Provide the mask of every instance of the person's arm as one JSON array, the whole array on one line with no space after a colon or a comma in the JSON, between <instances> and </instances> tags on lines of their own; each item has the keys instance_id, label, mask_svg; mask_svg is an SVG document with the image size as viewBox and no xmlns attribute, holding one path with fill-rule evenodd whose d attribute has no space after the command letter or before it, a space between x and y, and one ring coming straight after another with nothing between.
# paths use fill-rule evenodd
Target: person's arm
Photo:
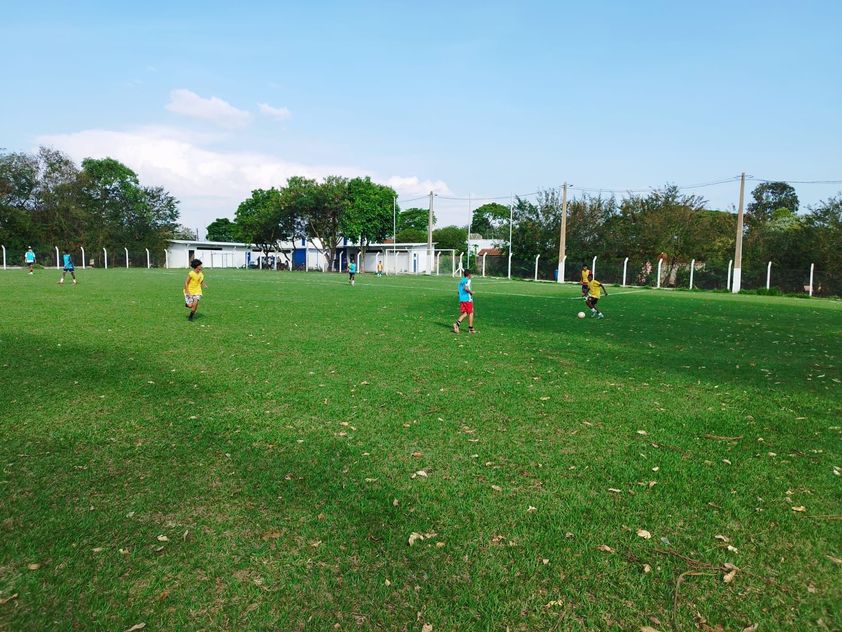
<instances>
[{"instance_id":1,"label":"person's arm","mask_svg":"<svg viewBox=\"0 0 842 632\"><path fill-rule=\"evenodd\" d=\"M188 287L190 279L190 275L188 274L185 281L183 288L183 291L185 295L189 295L188 288Z\"/></svg>"},{"instance_id":2,"label":"person's arm","mask_svg":"<svg viewBox=\"0 0 842 632\"><path fill-rule=\"evenodd\" d=\"M602 290L606 297L608 294L607 290L605 286L606 285L601 284L600 285L600 286Z\"/></svg>"}]
</instances>

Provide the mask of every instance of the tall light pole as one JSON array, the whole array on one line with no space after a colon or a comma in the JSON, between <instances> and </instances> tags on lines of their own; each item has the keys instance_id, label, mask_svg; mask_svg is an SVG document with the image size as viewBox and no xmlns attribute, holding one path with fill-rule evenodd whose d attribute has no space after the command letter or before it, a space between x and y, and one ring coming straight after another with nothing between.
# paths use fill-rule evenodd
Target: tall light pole
<instances>
[{"instance_id":1,"label":"tall light pole","mask_svg":"<svg viewBox=\"0 0 842 632\"><path fill-rule=\"evenodd\" d=\"M745 174L743 171L740 178L740 189L737 222L736 241L734 262L733 277L731 288L732 293L739 293L741 288L741 269L742 249L743 227L744 194L745 182Z\"/></svg>"},{"instance_id":2,"label":"tall light pole","mask_svg":"<svg viewBox=\"0 0 842 632\"><path fill-rule=\"evenodd\" d=\"M396 201L397 197L396 194L393 198L393 255L396 248Z\"/></svg>"},{"instance_id":3,"label":"tall light pole","mask_svg":"<svg viewBox=\"0 0 842 632\"><path fill-rule=\"evenodd\" d=\"M563 183L562 196L562 206L559 251L559 256L557 278L557 283L563 283L564 279L566 252L566 235L567 213L567 193L568 185L566 181Z\"/></svg>"},{"instance_id":4,"label":"tall light pole","mask_svg":"<svg viewBox=\"0 0 842 632\"><path fill-rule=\"evenodd\" d=\"M432 237L434 217L434 192L430 190L429 197L428 233L428 259L427 274L432 274L433 244Z\"/></svg>"},{"instance_id":5,"label":"tall light pole","mask_svg":"<svg viewBox=\"0 0 842 632\"><path fill-rule=\"evenodd\" d=\"M469 219L467 241L467 259L466 268L470 269L471 242L472 218L472 209L471 196L469 192L468 197L468 203Z\"/></svg>"}]
</instances>

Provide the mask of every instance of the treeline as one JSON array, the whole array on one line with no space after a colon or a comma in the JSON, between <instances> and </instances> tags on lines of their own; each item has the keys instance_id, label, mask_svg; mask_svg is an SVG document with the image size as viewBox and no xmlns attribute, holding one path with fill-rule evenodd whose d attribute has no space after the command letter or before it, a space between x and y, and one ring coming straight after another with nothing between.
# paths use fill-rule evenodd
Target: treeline
<instances>
[{"instance_id":1,"label":"treeline","mask_svg":"<svg viewBox=\"0 0 842 632\"><path fill-rule=\"evenodd\" d=\"M166 240L180 235L178 201L163 188L141 184L136 173L118 161L110 158L82 160L81 168L64 153L42 146L36 154L0 151L0 244L5 245L10 257L21 255L27 246L33 246L41 261L53 261L55 247L77 251L80 246L85 248L87 256L94 259L101 266L102 248L107 248L115 264L125 258L123 247L128 248L132 257L140 257L147 247L157 262L162 258Z\"/></svg>"}]
</instances>

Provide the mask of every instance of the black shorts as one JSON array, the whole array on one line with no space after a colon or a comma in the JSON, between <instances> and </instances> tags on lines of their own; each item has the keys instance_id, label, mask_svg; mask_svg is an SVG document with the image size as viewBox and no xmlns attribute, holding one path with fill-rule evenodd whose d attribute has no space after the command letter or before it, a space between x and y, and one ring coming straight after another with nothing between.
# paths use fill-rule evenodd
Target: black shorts
<instances>
[{"instance_id":1,"label":"black shorts","mask_svg":"<svg viewBox=\"0 0 842 632\"><path fill-rule=\"evenodd\" d=\"M584 282L581 286L581 291L582 289L583 294L587 294L589 288L588 284L584 284Z\"/></svg>"},{"instance_id":2,"label":"black shorts","mask_svg":"<svg viewBox=\"0 0 842 632\"><path fill-rule=\"evenodd\" d=\"M64 267L63 270L66 273L70 272L71 273L75 272L75 268L73 267Z\"/></svg>"},{"instance_id":3,"label":"black shorts","mask_svg":"<svg viewBox=\"0 0 842 632\"><path fill-rule=\"evenodd\" d=\"M349 272L349 279L355 279L355 274L357 273L351 272Z\"/></svg>"},{"instance_id":4,"label":"black shorts","mask_svg":"<svg viewBox=\"0 0 842 632\"><path fill-rule=\"evenodd\" d=\"M595 307L597 304L599 300L599 298L591 297L593 296L588 296L586 301L588 305Z\"/></svg>"}]
</instances>

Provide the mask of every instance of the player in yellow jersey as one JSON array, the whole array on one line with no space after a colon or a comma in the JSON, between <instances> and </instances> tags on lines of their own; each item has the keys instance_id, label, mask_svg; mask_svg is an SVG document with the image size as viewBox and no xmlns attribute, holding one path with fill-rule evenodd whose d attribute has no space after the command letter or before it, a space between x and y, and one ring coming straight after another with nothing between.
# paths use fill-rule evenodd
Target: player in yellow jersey
<instances>
[{"instance_id":1,"label":"player in yellow jersey","mask_svg":"<svg viewBox=\"0 0 842 632\"><path fill-rule=\"evenodd\" d=\"M586 300L587 299L588 291L589 277L590 271L587 265L583 265L581 272L581 282L582 298Z\"/></svg>"},{"instance_id":2,"label":"player in yellow jersey","mask_svg":"<svg viewBox=\"0 0 842 632\"><path fill-rule=\"evenodd\" d=\"M588 274L588 288L586 304L591 310L591 317L604 318L603 313L597 308L597 304L603 293L606 297L608 294L603 285L598 281L594 279L592 274Z\"/></svg>"},{"instance_id":3,"label":"player in yellow jersey","mask_svg":"<svg viewBox=\"0 0 842 632\"><path fill-rule=\"evenodd\" d=\"M183 289L185 300L185 306L190 309L188 320L192 321L198 308L199 302L202 297L202 290L208 286L204 283L204 275L202 269L202 262L195 258L191 263L191 269L186 278Z\"/></svg>"}]
</instances>

